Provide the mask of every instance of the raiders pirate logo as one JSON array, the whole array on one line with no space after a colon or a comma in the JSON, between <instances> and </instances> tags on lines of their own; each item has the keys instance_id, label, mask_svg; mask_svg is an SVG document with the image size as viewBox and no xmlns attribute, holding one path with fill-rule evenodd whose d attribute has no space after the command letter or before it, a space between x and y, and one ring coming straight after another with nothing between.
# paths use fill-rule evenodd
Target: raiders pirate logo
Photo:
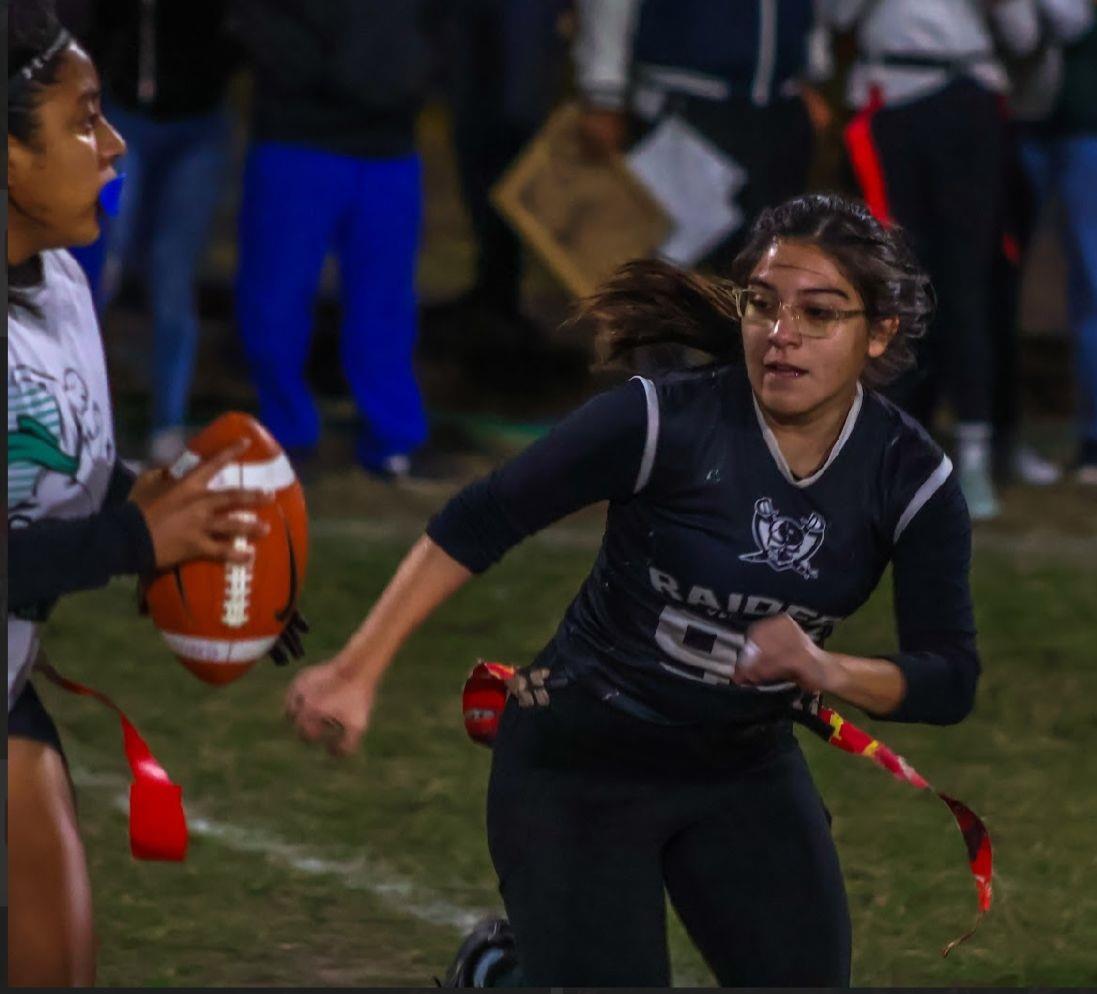
<instances>
[{"instance_id":1,"label":"raiders pirate logo","mask_svg":"<svg viewBox=\"0 0 1097 994\"><path fill-rule=\"evenodd\" d=\"M770 498L762 498L756 501L752 527L754 537L758 548L756 552L739 556L740 560L746 562L765 563L778 572L794 570L806 579L816 579L819 571L810 565L810 559L822 545L826 524L821 515L813 511L807 518L796 519L778 514Z\"/></svg>"}]
</instances>

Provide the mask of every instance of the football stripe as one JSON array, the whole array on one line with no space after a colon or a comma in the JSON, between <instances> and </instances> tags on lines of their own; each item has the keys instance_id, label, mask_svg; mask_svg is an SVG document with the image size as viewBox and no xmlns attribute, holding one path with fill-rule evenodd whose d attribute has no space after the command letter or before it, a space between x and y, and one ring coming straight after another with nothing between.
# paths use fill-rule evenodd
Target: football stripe
<instances>
[{"instance_id":1,"label":"football stripe","mask_svg":"<svg viewBox=\"0 0 1097 994\"><path fill-rule=\"evenodd\" d=\"M187 659L209 663L237 664L252 661L267 653L277 640L277 636L273 636L247 639L214 639L198 637L164 631L162 634L170 649L177 655Z\"/></svg>"},{"instance_id":2,"label":"football stripe","mask_svg":"<svg viewBox=\"0 0 1097 994\"><path fill-rule=\"evenodd\" d=\"M277 491L293 483L295 479L293 468L283 452L272 459L261 462L230 464L217 473L209 483L209 490L243 489ZM172 475L179 479L202 462L199 456L187 449L171 468Z\"/></svg>"}]
</instances>

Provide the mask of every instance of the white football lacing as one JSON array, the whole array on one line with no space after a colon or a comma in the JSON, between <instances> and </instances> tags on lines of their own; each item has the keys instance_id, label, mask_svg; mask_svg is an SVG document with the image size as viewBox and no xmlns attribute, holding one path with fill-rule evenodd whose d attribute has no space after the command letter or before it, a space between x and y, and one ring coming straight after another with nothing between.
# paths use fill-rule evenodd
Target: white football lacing
<instances>
[{"instance_id":1,"label":"white football lacing","mask_svg":"<svg viewBox=\"0 0 1097 994\"><path fill-rule=\"evenodd\" d=\"M225 574L226 584L223 605L222 623L227 627L238 628L247 623L253 574L254 555L248 563L232 563L226 565ZM255 551L245 536L237 535L233 543L234 551ZM249 512L240 512L238 516L249 523L256 521L256 516Z\"/></svg>"}]
</instances>

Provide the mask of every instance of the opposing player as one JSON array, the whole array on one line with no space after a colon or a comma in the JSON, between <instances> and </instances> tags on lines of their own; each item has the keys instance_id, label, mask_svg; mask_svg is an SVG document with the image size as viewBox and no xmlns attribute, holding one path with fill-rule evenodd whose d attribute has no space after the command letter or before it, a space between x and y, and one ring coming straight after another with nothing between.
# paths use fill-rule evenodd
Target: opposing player
<instances>
[{"instance_id":1,"label":"opposing player","mask_svg":"<svg viewBox=\"0 0 1097 994\"><path fill-rule=\"evenodd\" d=\"M260 528L230 516L231 511L267 499L256 491L207 491L208 480L243 449L228 449L176 483L158 470L135 479L117 458L102 344L89 289L76 262L62 248L94 242L99 230L97 199L101 188L114 177L113 163L124 151L124 142L99 112L99 82L93 64L41 1L11 0L8 6L8 452L8 983L14 986L69 986L94 984L96 959L89 881L59 734L28 679L39 653L38 628L60 595L104 585L112 576L148 572L193 558L238 559L249 555L232 550L235 535L256 535Z\"/></svg>"},{"instance_id":2,"label":"opposing player","mask_svg":"<svg viewBox=\"0 0 1097 994\"><path fill-rule=\"evenodd\" d=\"M362 625L334 660L302 672L287 692L286 707L301 732L344 752L353 749L367 726L381 676L406 637L447 597L523 538L584 505L609 500L605 537L593 568L552 639L513 689L495 741L487 810L488 840L526 983L536 986L666 986L669 982L664 891L722 986L845 986L850 982L850 923L842 876L824 808L792 731L790 715L825 692L887 720L947 724L962 720L973 706L979 670L969 586L970 522L950 461L918 425L871 389L906 367L931 310L931 287L897 232L883 229L862 205L831 195L800 197L761 214L727 284L693 276L658 262L631 263L584 306L609 359L655 362L674 344L710 354L712 364L634 379L591 400L522 454L456 496L429 524ZM866 602L889 562L893 564L899 652L844 656L822 648L836 625Z\"/></svg>"}]
</instances>

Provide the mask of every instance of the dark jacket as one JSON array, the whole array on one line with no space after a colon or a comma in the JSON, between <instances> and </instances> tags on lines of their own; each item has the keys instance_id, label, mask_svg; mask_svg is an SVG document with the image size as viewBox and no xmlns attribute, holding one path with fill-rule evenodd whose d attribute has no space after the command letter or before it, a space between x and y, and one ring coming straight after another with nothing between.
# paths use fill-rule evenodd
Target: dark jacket
<instances>
[{"instance_id":1,"label":"dark jacket","mask_svg":"<svg viewBox=\"0 0 1097 994\"><path fill-rule=\"evenodd\" d=\"M158 120L168 120L210 113L223 103L229 78L240 63L241 50L227 31L228 0L95 0L86 40L110 97L127 109L144 113Z\"/></svg>"},{"instance_id":2,"label":"dark jacket","mask_svg":"<svg viewBox=\"0 0 1097 994\"><path fill-rule=\"evenodd\" d=\"M368 156L408 155L414 148L414 124L431 75L429 32L439 0L234 0L233 10L239 39L248 51L254 70L253 139L303 144L342 154Z\"/></svg>"},{"instance_id":3,"label":"dark jacket","mask_svg":"<svg viewBox=\"0 0 1097 994\"><path fill-rule=\"evenodd\" d=\"M766 19L764 4L736 0L730 3L710 0L643 0L632 56L641 74L645 66L667 67L720 80L727 83L732 96L749 96L759 76L765 73L770 81L764 96L765 102L787 82L804 77L808 61L808 37L816 19L812 0L782 0L773 7L772 21Z\"/></svg>"},{"instance_id":4,"label":"dark jacket","mask_svg":"<svg viewBox=\"0 0 1097 994\"><path fill-rule=\"evenodd\" d=\"M605 107L625 107L630 86L635 98L640 91L687 94L707 100L748 100L761 107L792 94L801 80L818 75L823 67L815 65L813 42L818 24L814 0L579 0L579 28L573 48L578 88L589 103Z\"/></svg>"}]
</instances>

